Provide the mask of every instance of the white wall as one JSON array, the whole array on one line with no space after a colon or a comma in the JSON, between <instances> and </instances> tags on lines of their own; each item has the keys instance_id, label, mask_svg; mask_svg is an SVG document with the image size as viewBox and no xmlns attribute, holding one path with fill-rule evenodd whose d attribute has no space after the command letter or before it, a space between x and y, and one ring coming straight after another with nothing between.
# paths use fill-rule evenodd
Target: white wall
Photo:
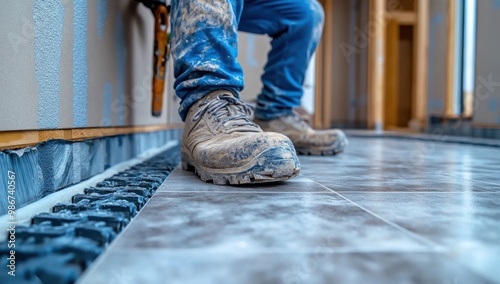
<instances>
[{"instance_id":1,"label":"white wall","mask_svg":"<svg viewBox=\"0 0 500 284\"><path fill-rule=\"evenodd\" d=\"M153 17L149 10L133 1L39 0L3 1L0 11L0 57L2 61L0 65L0 131L15 130L137 125L159 124L169 122L171 116L165 99L163 115L158 118L150 116L151 94L151 77L153 26Z\"/></svg>"}]
</instances>

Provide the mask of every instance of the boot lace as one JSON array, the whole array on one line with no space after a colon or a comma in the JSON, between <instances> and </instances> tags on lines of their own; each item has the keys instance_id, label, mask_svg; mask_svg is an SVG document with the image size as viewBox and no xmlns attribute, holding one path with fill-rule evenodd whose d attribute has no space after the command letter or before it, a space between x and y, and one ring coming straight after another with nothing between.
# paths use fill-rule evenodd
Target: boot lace
<instances>
[{"instance_id":1,"label":"boot lace","mask_svg":"<svg viewBox=\"0 0 500 284\"><path fill-rule=\"evenodd\" d=\"M222 127L228 122L232 122L230 127L250 126L259 127L251 120L252 108L247 104L241 100L232 96L225 94L220 94L216 99L204 102L200 105L201 109L193 116L193 121L195 122L201 119L205 114L209 114L209 118L213 118L218 124L216 128Z\"/></svg>"}]
</instances>

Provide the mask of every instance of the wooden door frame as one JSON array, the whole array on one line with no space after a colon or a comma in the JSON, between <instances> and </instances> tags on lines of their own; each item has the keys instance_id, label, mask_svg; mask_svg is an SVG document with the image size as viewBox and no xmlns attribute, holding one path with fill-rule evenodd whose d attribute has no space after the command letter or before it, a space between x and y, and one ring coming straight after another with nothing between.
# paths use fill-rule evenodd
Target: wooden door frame
<instances>
[{"instance_id":1,"label":"wooden door frame","mask_svg":"<svg viewBox=\"0 0 500 284\"><path fill-rule=\"evenodd\" d=\"M416 8L417 13L416 34L416 45L414 62L416 70L415 75L413 106L412 120L409 125L415 130L422 130L425 128L427 121L427 108L428 86L428 61L429 39L429 22L430 18L429 11L429 0L418 0Z\"/></svg>"},{"instance_id":2,"label":"wooden door frame","mask_svg":"<svg viewBox=\"0 0 500 284\"><path fill-rule=\"evenodd\" d=\"M371 26L370 32L369 49L368 76L368 127L377 131L382 131L384 127L384 99L385 87L384 80L385 76L386 28L386 21L385 17L386 11L386 0L370 0L370 21L369 25Z\"/></svg>"},{"instance_id":3,"label":"wooden door frame","mask_svg":"<svg viewBox=\"0 0 500 284\"><path fill-rule=\"evenodd\" d=\"M387 0L370 0L370 14L373 20L374 15L380 15L375 17L379 19L384 19L384 24L379 26L381 30L375 29L370 37L369 79L368 116L369 128L379 131L384 129L385 105L384 99L387 87L384 83L386 74L386 65L388 59L383 57L386 51L386 46L379 45L378 42L387 43L386 27L389 21L396 21L400 24L413 25L416 31L414 38L414 49L413 62L415 67L414 80L412 88L412 111L410 125L410 129L419 131L425 129L427 118L427 106L428 88L427 84L428 80L427 76L428 72L429 26L429 0L421 0L415 1L415 5L414 12L400 12L387 14L384 5ZM390 14L390 19L385 17Z\"/></svg>"},{"instance_id":4,"label":"wooden door frame","mask_svg":"<svg viewBox=\"0 0 500 284\"><path fill-rule=\"evenodd\" d=\"M384 130L384 106L386 66L386 46L387 38L386 29L387 23L386 0L369 0L369 27L368 62L368 84L367 121L368 129ZM414 59L415 72L414 76L412 120L410 124L419 130L425 128L427 117L427 79L428 70L429 0L417 0L415 9L416 13L403 12L393 13L393 18L402 23L413 23L416 29ZM331 50L333 50L333 14L334 4L332 0L319 0L325 11L325 21L323 37L318 46L316 60L315 110L313 118L313 125L318 128L329 128L332 122L330 110L331 106L331 97L333 86L328 78L329 74L333 74L333 58Z\"/></svg>"},{"instance_id":5,"label":"wooden door frame","mask_svg":"<svg viewBox=\"0 0 500 284\"><path fill-rule=\"evenodd\" d=\"M327 128L331 127L331 114L330 110L332 101L331 96L333 92L333 88L330 80L324 74L333 74L333 55L331 51L333 48L333 0L318 0L323 6L325 17L323 33L323 36L316 51L316 74L315 97L315 111L313 117L313 124L315 128Z\"/></svg>"}]
</instances>

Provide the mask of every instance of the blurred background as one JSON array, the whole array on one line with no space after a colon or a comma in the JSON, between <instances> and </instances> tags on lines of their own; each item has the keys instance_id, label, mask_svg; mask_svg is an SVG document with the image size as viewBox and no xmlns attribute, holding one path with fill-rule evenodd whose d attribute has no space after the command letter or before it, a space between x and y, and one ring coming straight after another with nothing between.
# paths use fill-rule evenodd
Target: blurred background
<instances>
[{"instance_id":1,"label":"blurred background","mask_svg":"<svg viewBox=\"0 0 500 284\"><path fill-rule=\"evenodd\" d=\"M322 44L318 51L316 71L316 86L315 123L321 127L334 126L376 129L434 132L438 131L453 134L500 138L498 129L500 125L500 56L497 51L500 45L496 29L500 23L500 2L493 0L349 0L322 1L326 12L326 22Z\"/></svg>"}]
</instances>

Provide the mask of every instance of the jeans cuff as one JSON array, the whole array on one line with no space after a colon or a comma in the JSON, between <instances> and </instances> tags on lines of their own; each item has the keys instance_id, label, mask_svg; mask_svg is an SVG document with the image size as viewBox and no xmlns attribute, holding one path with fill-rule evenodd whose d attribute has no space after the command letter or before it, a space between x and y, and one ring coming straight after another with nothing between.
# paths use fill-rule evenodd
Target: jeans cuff
<instances>
[{"instance_id":1,"label":"jeans cuff","mask_svg":"<svg viewBox=\"0 0 500 284\"><path fill-rule=\"evenodd\" d=\"M282 109L276 110L270 109L272 110L266 109L261 109L257 107L255 111L255 118L256 118L260 120L267 121L275 119L284 116L292 115L293 113L293 109Z\"/></svg>"}]
</instances>

